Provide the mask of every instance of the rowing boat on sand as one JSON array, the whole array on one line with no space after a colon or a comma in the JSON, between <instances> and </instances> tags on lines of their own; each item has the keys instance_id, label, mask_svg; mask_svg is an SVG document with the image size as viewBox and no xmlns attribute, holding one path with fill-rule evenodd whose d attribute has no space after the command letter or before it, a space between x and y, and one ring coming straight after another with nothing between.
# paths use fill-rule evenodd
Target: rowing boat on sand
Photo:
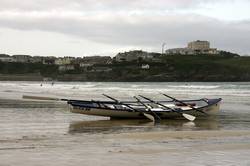
<instances>
[{"instance_id":1,"label":"rowing boat on sand","mask_svg":"<svg viewBox=\"0 0 250 166\"><path fill-rule=\"evenodd\" d=\"M59 100L66 101L70 106L70 110L72 113L76 113L88 115L102 116L107 117L119 119L136 119L147 118L153 121L159 121L163 119L173 118L172 119L184 118L190 121L194 121L198 117L204 117L213 116L218 113L220 108L221 98L211 99L205 99L205 98L194 100L180 100L165 94L161 94L170 99L171 100L156 101L141 95L133 97L137 100L129 101L120 101L116 99L105 94L102 94L111 100L107 101L87 100L73 100L67 99L49 98L30 96L23 96L23 98L43 99L52 100Z\"/></svg>"}]
</instances>

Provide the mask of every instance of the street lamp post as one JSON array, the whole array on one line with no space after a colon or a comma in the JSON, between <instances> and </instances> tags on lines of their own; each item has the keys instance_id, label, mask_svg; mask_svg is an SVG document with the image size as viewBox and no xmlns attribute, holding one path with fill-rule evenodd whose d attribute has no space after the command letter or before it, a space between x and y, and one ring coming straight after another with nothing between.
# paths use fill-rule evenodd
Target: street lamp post
<instances>
[{"instance_id":1,"label":"street lamp post","mask_svg":"<svg viewBox=\"0 0 250 166\"><path fill-rule=\"evenodd\" d=\"M162 45L162 57L164 53L164 48L166 45L165 41Z\"/></svg>"}]
</instances>

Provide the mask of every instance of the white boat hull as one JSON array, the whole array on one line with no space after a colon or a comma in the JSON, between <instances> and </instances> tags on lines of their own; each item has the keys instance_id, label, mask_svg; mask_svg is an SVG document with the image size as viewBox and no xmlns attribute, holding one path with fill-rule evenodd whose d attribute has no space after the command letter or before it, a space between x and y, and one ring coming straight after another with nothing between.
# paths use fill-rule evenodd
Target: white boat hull
<instances>
[{"instance_id":1,"label":"white boat hull","mask_svg":"<svg viewBox=\"0 0 250 166\"><path fill-rule=\"evenodd\" d=\"M89 108L75 107L71 107L70 111L73 113L77 113L81 114L99 116L115 118L144 118L146 117L142 114L145 113L151 113L149 112L145 112L125 111L117 110L113 109L97 108ZM197 117L210 115L211 116L218 114L220 107L220 102L217 103L203 108L199 108L199 110L205 112L206 114L190 108L186 108L185 110L181 111L181 113L187 113L191 115L197 116ZM174 112L170 111L156 111L154 112L162 118L182 118L182 115L179 113Z\"/></svg>"}]
</instances>

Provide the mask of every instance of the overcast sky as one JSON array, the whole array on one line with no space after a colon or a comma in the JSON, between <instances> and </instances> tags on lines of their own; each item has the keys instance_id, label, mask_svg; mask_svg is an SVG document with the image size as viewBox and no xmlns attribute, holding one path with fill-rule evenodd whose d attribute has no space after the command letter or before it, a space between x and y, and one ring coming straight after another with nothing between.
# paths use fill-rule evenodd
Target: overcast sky
<instances>
[{"instance_id":1,"label":"overcast sky","mask_svg":"<svg viewBox=\"0 0 250 166\"><path fill-rule=\"evenodd\" d=\"M250 54L250 0L22 0L0 0L0 53L15 54L25 54L49 56L71 56L106 55L114 55L120 51L128 51L134 49L142 49L148 51L153 51L160 52L162 43L166 42L166 48L185 47L187 42L195 40L207 40L211 42L211 46L223 50L244 54Z\"/></svg>"}]
</instances>

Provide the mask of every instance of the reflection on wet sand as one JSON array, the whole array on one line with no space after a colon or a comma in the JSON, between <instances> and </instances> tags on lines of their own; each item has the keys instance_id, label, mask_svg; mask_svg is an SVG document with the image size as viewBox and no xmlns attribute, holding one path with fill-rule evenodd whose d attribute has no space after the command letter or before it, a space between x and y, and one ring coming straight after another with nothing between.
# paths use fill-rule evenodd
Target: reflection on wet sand
<instances>
[{"instance_id":1,"label":"reflection on wet sand","mask_svg":"<svg viewBox=\"0 0 250 166\"><path fill-rule=\"evenodd\" d=\"M116 133L123 132L127 130L135 130L141 128L147 129L146 128L154 126L154 123L147 120L98 120L96 121L86 121L74 122L70 124L69 129L69 133Z\"/></svg>"},{"instance_id":2,"label":"reflection on wet sand","mask_svg":"<svg viewBox=\"0 0 250 166\"><path fill-rule=\"evenodd\" d=\"M70 124L69 129L69 133L73 134L76 133L113 133L134 132L159 131L169 130L173 131L188 130L218 130L219 128L218 120L216 119L203 119L197 120L194 122L189 122L185 120L174 120L169 119L165 120L162 120L160 124L156 124L147 120L104 120L90 121L86 121L74 122Z\"/></svg>"}]
</instances>

